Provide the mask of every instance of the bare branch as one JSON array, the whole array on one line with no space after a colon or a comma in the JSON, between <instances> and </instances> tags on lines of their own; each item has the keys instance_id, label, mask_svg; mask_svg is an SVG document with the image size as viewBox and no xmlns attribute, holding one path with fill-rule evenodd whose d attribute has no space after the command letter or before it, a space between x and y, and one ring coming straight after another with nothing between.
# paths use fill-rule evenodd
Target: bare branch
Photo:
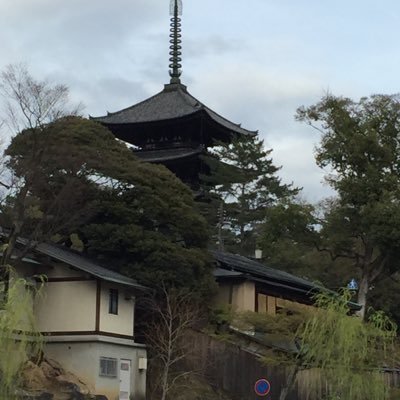
<instances>
[{"instance_id":1,"label":"bare branch","mask_svg":"<svg viewBox=\"0 0 400 400\"><path fill-rule=\"evenodd\" d=\"M79 115L82 109L82 105L80 104L73 106L69 106L69 89L64 85L53 85L47 81L36 81L29 73L26 66L21 64L7 66L0 76L0 95L3 97L5 106L5 120L10 129L16 134L26 128L33 129L40 128L49 123L67 115Z\"/></svg>"},{"instance_id":2,"label":"bare branch","mask_svg":"<svg viewBox=\"0 0 400 400\"><path fill-rule=\"evenodd\" d=\"M191 373L187 371L183 372L177 371L178 364L186 358L190 351L183 343L183 339L189 329L193 327L199 320L199 310L193 306L189 293L184 292L173 289L169 289L164 285L161 286L159 298L154 297L147 299L146 308L151 310L153 314L151 321L147 323L146 341L150 349L154 353L153 363L158 363L159 376L155 379L160 382L160 396L161 400L165 400L178 381Z\"/></svg>"}]
</instances>

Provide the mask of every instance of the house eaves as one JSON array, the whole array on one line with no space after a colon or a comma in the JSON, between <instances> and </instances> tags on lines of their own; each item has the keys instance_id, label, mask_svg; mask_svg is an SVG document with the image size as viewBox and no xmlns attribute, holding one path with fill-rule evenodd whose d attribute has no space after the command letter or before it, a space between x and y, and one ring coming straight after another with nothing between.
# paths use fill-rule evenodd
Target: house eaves
<instances>
[{"instance_id":1,"label":"house eaves","mask_svg":"<svg viewBox=\"0 0 400 400\"><path fill-rule=\"evenodd\" d=\"M65 249L60 246L47 243L41 243L35 244L24 238L18 238L17 243L24 246L28 245L32 247L32 251L52 258L68 265L101 280L122 285L137 290L145 292L150 290L150 289L138 283L134 280L117 272L104 267L87 258L68 249ZM5 233L1 231L0 235Z\"/></svg>"}]
</instances>

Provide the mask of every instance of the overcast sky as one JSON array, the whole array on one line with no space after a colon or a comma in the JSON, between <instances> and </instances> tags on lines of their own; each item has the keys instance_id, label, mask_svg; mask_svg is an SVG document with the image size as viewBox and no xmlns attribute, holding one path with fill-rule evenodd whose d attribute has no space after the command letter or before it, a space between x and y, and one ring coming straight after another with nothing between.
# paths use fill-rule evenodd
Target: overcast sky
<instances>
[{"instance_id":1,"label":"overcast sky","mask_svg":"<svg viewBox=\"0 0 400 400\"><path fill-rule=\"evenodd\" d=\"M330 192L322 183L324 173L315 166L313 150L319 139L318 132L293 120L297 106L314 104L328 91L334 94L357 98L375 93L397 94L400 84L400 1L392 0L183 0L183 81L192 95L225 117L251 130L258 130L268 146L272 147L275 163L282 166L281 175L284 180L304 187L304 197L314 202ZM96 116L130 106L160 91L168 80L169 0L0 0L0 42L2 46L0 69L11 63L26 62L36 79L46 79L69 86L72 99L86 104L85 113Z\"/></svg>"}]
</instances>

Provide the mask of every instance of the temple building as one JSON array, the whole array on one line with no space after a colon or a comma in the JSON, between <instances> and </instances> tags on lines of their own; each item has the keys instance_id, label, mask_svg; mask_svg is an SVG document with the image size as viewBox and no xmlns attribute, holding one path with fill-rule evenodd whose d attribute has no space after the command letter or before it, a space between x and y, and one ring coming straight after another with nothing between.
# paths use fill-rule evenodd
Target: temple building
<instances>
[{"instance_id":1,"label":"temple building","mask_svg":"<svg viewBox=\"0 0 400 400\"><path fill-rule=\"evenodd\" d=\"M206 153L208 148L214 146L216 142L220 141L229 143L235 135L248 135L255 136L257 132L248 130L226 119L199 101L189 93L186 86L181 83L181 24L182 4L181 0L171 0L170 66L170 83L166 84L161 92L139 103L119 111L111 113L101 117L90 117L105 126L119 139L131 144L136 156L147 162L163 164L184 182L196 190L199 184L199 175L207 172L207 167L199 155Z\"/></svg>"}]
</instances>

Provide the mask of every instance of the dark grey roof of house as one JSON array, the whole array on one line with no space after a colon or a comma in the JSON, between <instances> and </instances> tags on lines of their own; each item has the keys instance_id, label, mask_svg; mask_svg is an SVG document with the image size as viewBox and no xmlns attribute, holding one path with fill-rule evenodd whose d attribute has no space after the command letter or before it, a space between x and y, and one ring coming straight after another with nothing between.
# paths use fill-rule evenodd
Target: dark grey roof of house
<instances>
[{"instance_id":1,"label":"dark grey roof of house","mask_svg":"<svg viewBox=\"0 0 400 400\"><path fill-rule=\"evenodd\" d=\"M245 277L245 274L240 272L232 271L220 268L215 268L213 272L214 277L219 278L223 278L228 277L230 278Z\"/></svg>"},{"instance_id":2,"label":"dark grey roof of house","mask_svg":"<svg viewBox=\"0 0 400 400\"><path fill-rule=\"evenodd\" d=\"M228 268L234 271L246 273L256 277L270 279L292 285L301 287L310 290L320 287L320 286L302 278L300 278L289 273L269 267L257 261L239 255L218 251L213 251L212 253L215 259L222 268Z\"/></svg>"},{"instance_id":3,"label":"dark grey roof of house","mask_svg":"<svg viewBox=\"0 0 400 400\"><path fill-rule=\"evenodd\" d=\"M338 293L324 288L320 285L280 270L269 267L259 262L240 255L218 251L210 251L218 265L218 270L225 269L229 273L226 275L214 275L217 277L237 277L229 274L238 273L242 273L243 277L256 281L270 284L276 288L289 289L294 293L305 294L311 295L320 290L324 290L330 292L334 295ZM361 305L353 302L348 302L349 308L353 310L357 310L361 309Z\"/></svg>"},{"instance_id":4,"label":"dark grey roof of house","mask_svg":"<svg viewBox=\"0 0 400 400\"><path fill-rule=\"evenodd\" d=\"M192 149L194 148L175 148L173 149L147 150L134 151L134 155L140 159L147 162L160 162L164 161L180 159L188 157L202 153L202 148Z\"/></svg>"},{"instance_id":5,"label":"dark grey roof of house","mask_svg":"<svg viewBox=\"0 0 400 400\"><path fill-rule=\"evenodd\" d=\"M89 117L92 119L99 122L107 124L128 124L143 123L167 120L179 118L203 111L207 113L210 118L232 132L245 135L254 135L258 132L248 130L241 127L240 124L236 124L224 118L200 102L187 91L185 86L181 84L167 84L161 92L139 103L127 108L113 113L109 113L105 116L99 117Z\"/></svg>"},{"instance_id":6,"label":"dark grey roof of house","mask_svg":"<svg viewBox=\"0 0 400 400\"><path fill-rule=\"evenodd\" d=\"M147 291L147 288L137 283L136 281L121 274L103 267L86 258L67 249L64 249L58 246L46 243L41 243L36 246L34 250L40 253L58 260L89 274L90 275L105 281L119 284L143 291Z\"/></svg>"}]
</instances>

